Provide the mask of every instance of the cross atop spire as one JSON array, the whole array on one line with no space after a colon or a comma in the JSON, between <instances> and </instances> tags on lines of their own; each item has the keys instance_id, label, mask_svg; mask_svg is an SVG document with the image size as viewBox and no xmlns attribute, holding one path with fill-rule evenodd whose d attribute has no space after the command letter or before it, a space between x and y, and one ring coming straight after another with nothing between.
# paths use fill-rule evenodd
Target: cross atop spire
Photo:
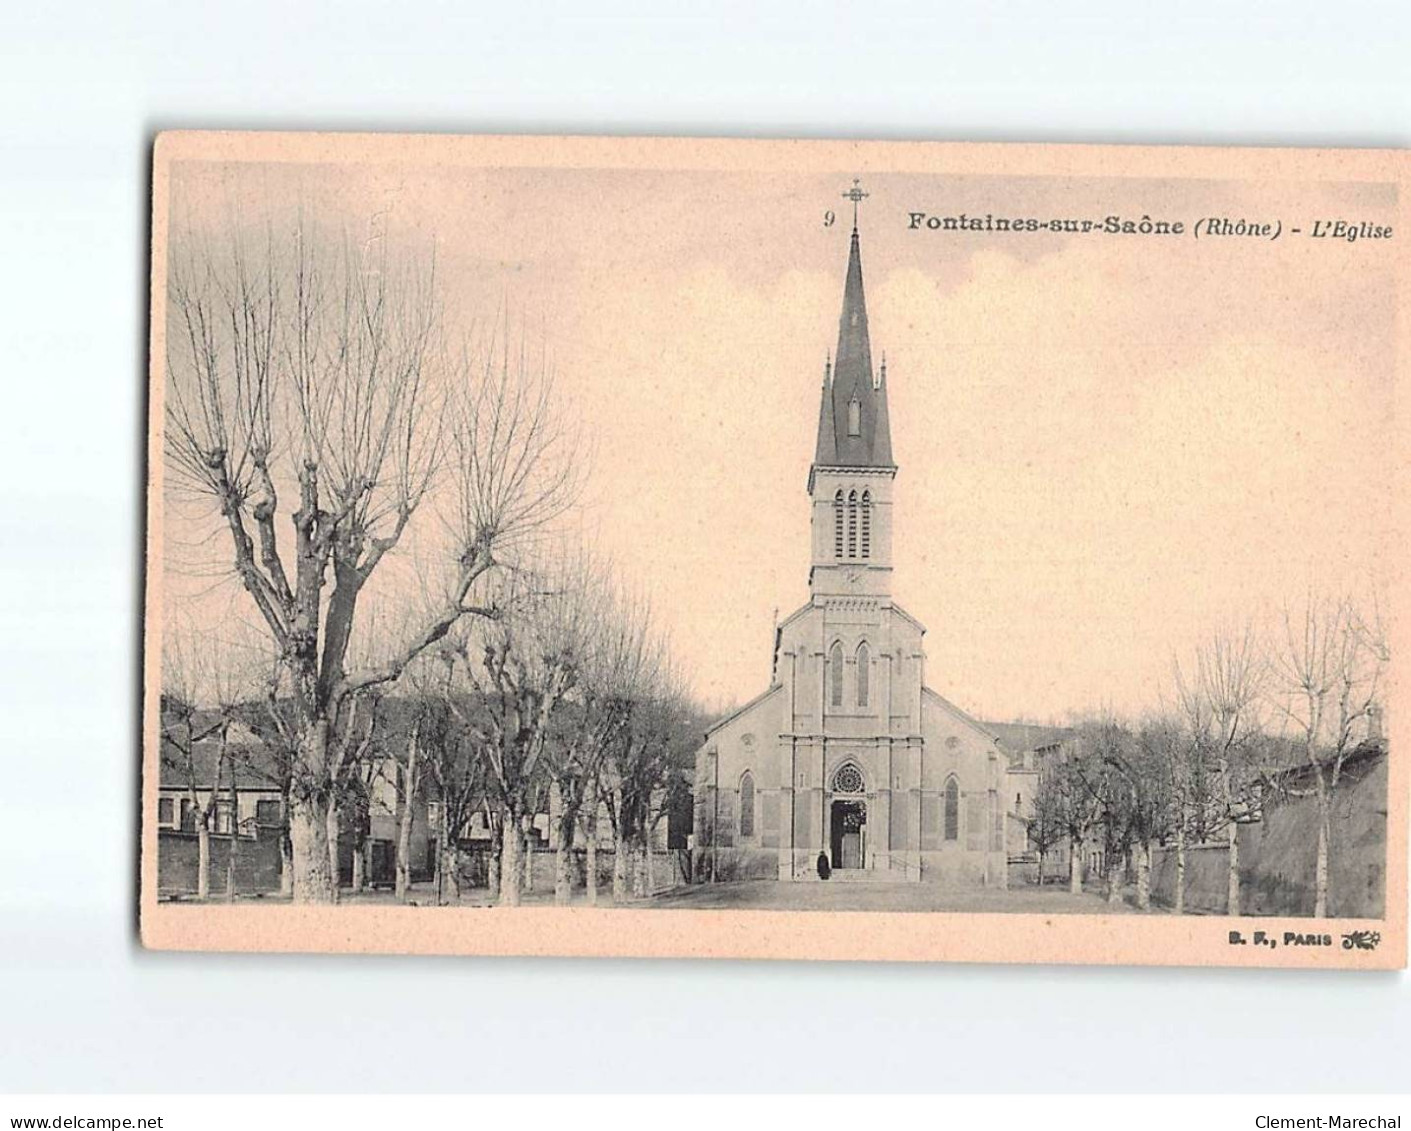
<instances>
[{"instance_id":1,"label":"cross atop spire","mask_svg":"<svg viewBox=\"0 0 1411 1131\"><path fill-rule=\"evenodd\" d=\"M853 207L853 220L852 231L855 236L858 230L858 204L869 196L868 192L861 190L859 178L854 178L852 188L841 194L843 198L852 201Z\"/></svg>"}]
</instances>

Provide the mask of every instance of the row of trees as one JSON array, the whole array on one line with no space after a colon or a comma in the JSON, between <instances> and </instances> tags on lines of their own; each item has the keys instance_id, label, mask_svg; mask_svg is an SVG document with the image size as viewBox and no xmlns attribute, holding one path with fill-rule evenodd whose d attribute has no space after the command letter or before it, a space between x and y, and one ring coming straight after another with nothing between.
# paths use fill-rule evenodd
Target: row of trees
<instances>
[{"instance_id":1,"label":"row of trees","mask_svg":"<svg viewBox=\"0 0 1411 1131\"><path fill-rule=\"evenodd\" d=\"M240 718L272 750L286 803L288 887L296 903L338 899L337 834L390 758L401 806L434 794L443 814L440 876L454 893L457 840L472 807L486 804L501 844L497 878L504 903L519 901L526 825L555 792L562 845L583 834L591 858L600 800L607 806L618 847L614 891L625 891L634 846L644 846L690 709L645 603L617 592L603 567L562 551L561 521L577 506L584 478L583 450L557 399L549 365L496 334L476 336L447 303L433 246L395 243L384 215L361 234L314 224L300 212L175 232L167 268L164 409L167 529L183 528L244 591L263 661L254 694L226 660L201 664L213 678L197 679L193 661L216 632L234 632L230 616L193 649L164 642L164 710L169 749L195 773L194 749ZM211 708L222 730L203 733L197 707ZM416 568L388 568L398 552ZM234 775L223 753L214 775Z\"/></svg>"},{"instance_id":2,"label":"row of trees","mask_svg":"<svg viewBox=\"0 0 1411 1131\"><path fill-rule=\"evenodd\" d=\"M396 682L352 698L337 761L331 763L325 832L328 867L337 884L339 843L352 844L353 889L364 887L365 850L374 806L390 792L395 830L395 885L399 898L408 895L416 814L434 811L436 893L440 903L459 900L467 832L477 816L493 836L488 882L503 904L515 905L533 878L527 844L536 815L551 814L556 824L555 900L567 904L575 887L575 847L584 845L587 900L598 899L599 817L605 815L613 843L612 895L616 901L650 891L652 837L689 783L689 763L700 722L671 666L665 639L653 629L647 605L613 590L607 572L579 560L566 569L504 571L496 591L496 616L459 627L410 663ZM168 767L185 784L199 847L199 897L207 896L211 837L219 805L238 815L236 775L277 785L287 800L303 772L297 729L299 703L290 696L280 659L261 659L254 640L235 648L188 628L170 632L165 653L161 724ZM237 838L233 838L226 892L233 897ZM255 737L254 749L233 740L235 733ZM285 845L292 865L292 822Z\"/></svg>"},{"instance_id":3,"label":"row of trees","mask_svg":"<svg viewBox=\"0 0 1411 1131\"><path fill-rule=\"evenodd\" d=\"M1228 847L1227 912L1240 915L1239 826L1259 818L1267 800L1293 795L1317 799L1314 915L1327 916L1333 807L1348 755L1377 727L1382 684L1388 660L1387 636L1378 605L1360 609L1352 600L1309 597L1299 608L1284 608L1270 631L1261 634L1251 626L1214 635L1187 664L1175 663L1170 706L1132 723L1108 715L1083 721L1059 754L1041 763L1028 836L1041 861L1060 843L1070 845L1070 889L1081 891L1083 846L1098 847L1106 864L1108 899L1118 900L1128 863L1133 866L1138 906L1149 907L1152 849L1159 844L1175 849L1174 912L1184 912L1187 845L1220 840Z\"/></svg>"}]
</instances>

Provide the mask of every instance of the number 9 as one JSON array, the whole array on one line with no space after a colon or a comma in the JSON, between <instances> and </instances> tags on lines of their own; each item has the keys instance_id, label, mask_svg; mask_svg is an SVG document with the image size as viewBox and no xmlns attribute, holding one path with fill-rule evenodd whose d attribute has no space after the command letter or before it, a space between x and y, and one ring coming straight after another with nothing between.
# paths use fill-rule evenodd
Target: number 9
<instances>
[{"instance_id":1,"label":"number 9","mask_svg":"<svg viewBox=\"0 0 1411 1131\"><path fill-rule=\"evenodd\" d=\"M834 223L836 218L835 213L831 210L829 210L824 213L824 221L823 226L826 228L831 227Z\"/></svg>"}]
</instances>

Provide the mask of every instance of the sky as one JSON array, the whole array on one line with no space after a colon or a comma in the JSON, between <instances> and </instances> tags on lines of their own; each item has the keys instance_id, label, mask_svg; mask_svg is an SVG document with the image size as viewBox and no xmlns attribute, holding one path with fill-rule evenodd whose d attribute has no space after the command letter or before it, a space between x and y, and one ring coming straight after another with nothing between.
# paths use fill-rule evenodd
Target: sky
<instances>
[{"instance_id":1,"label":"sky","mask_svg":"<svg viewBox=\"0 0 1411 1131\"><path fill-rule=\"evenodd\" d=\"M1377 184L869 174L859 222L873 357L886 356L895 461L894 598L927 626L927 683L976 716L1055 721L1102 706L1133 713L1153 703L1172 663L1220 625L1267 613L1312 588L1363 592L1386 581L1391 530L1389 451L1395 348L1394 241L939 232L911 226L910 213L1183 220L1219 215L1309 227L1315 218L1395 222L1395 188ZM851 173L184 163L172 169L171 223L199 230L304 206L356 233L382 230L407 241L432 241L452 318L472 334L508 321L549 352L563 397L594 453L579 522L630 583L648 595L698 698L717 707L750 699L769 683L772 622L807 601L809 499L806 492L825 358L836 339L851 216ZM217 545L206 519L174 508L167 519L168 603L198 609L202 619L249 615L235 580L200 565ZM407 560L387 571L388 586L409 575ZM426 551L425 535L408 540L407 559Z\"/></svg>"}]
</instances>

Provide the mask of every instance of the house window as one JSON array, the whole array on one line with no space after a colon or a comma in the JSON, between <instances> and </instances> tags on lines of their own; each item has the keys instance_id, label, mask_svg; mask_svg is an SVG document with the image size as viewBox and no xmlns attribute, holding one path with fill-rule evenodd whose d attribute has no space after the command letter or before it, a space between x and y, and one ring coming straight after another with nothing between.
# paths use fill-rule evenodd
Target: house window
<instances>
[{"instance_id":1,"label":"house window","mask_svg":"<svg viewBox=\"0 0 1411 1131\"><path fill-rule=\"evenodd\" d=\"M867 644L864 642L859 645L856 656L857 670L856 682L857 694L857 706L866 708L869 704L870 654Z\"/></svg>"},{"instance_id":2,"label":"house window","mask_svg":"<svg viewBox=\"0 0 1411 1131\"><path fill-rule=\"evenodd\" d=\"M846 557L851 558L857 557L857 530L858 508L857 493L853 491L848 495L847 520Z\"/></svg>"},{"instance_id":3,"label":"house window","mask_svg":"<svg viewBox=\"0 0 1411 1131\"><path fill-rule=\"evenodd\" d=\"M216 809L216 816L215 831L220 834L230 834L233 830L233 809L230 803L225 801L218 801Z\"/></svg>"},{"instance_id":4,"label":"house window","mask_svg":"<svg viewBox=\"0 0 1411 1131\"><path fill-rule=\"evenodd\" d=\"M160 825L164 825L171 826L174 822L174 810L173 799L169 797L164 797L159 799L158 808L158 820Z\"/></svg>"},{"instance_id":5,"label":"house window","mask_svg":"<svg viewBox=\"0 0 1411 1131\"><path fill-rule=\"evenodd\" d=\"M281 808L279 800L257 800L256 805L256 824L262 826L278 826L281 822Z\"/></svg>"},{"instance_id":6,"label":"house window","mask_svg":"<svg viewBox=\"0 0 1411 1131\"><path fill-rule=\"evenodd\" d=\"M944 839L948 841L958 840L959 824L959 796L958 783L953 776L946 781L944 797Z\"/></svg>"},{"instance_id":7,"label":"house window","mask_svg":"<svg viewBox=\"0 0 1411 1131\"><path fill-rule=\"evenodd\" d=\"M740 783L740 808L739 829L741 838L754 836L755 812L755 792L752 774L747 771L742 777Z\"/></svg>"},{"instance_id":8,"label":"house window","mask_svg":"<svg viewBox=\"0 0 1411 1131\"><path fill-rule=\"evenodd\" d=\"M834 499L834 547L835 557L841 559L844 553L844 496L841 489L836 492Z\"/></svg>"},{"instance_id":9,"label":"house window","mask_svg":"<svg viewBox=\"0 0 1411 1131\"><path fill-rule=\"evenodd\" d=\"M1016 814L1021 812L1022 808L1022 795L1016 792L1014 810Z\"/></svg>"},{"instance_id":10,"label":"house window","mask_svg":"<svg viewBox=\"0 0 1411 1131\"><path fill-rule=\"evenodd\" d=\"M865 559L870 558L870 520L871 504L870 491L864 491L861 500L860 531L860 556Z\"/></svg>"},{"instance_id":11,"label":"house window","mask_svg":"<svg viewBox=\"0 0 1411 1131\"><path fill-rule=\"evenodd\" d=\"M196 816L195 809L189 798L182 798L180 806L180 826L183 832L196 832Z\"/></svg>"},{"instance_id":12,"label":"house window","mask_svg":"<svg viewBox=\"0 0 1411 1131\"><path fill-rule=\"evenodd\" d=\"M848 436L853 437L859 437L861 433L860 403L855 394L848 404Z\"/></svg>"},{"instance_id":13,"label":"house window","mask_svg":"<svg viewBox=\"0 0 1411 1131\"><path fill-rule=\"evenodd\" d=\"M829 664L830 688L830 701L832 706L841 708L843 701L843 653L840 643L835 642L830 651Z\"/></svg>"}]
</instances>

